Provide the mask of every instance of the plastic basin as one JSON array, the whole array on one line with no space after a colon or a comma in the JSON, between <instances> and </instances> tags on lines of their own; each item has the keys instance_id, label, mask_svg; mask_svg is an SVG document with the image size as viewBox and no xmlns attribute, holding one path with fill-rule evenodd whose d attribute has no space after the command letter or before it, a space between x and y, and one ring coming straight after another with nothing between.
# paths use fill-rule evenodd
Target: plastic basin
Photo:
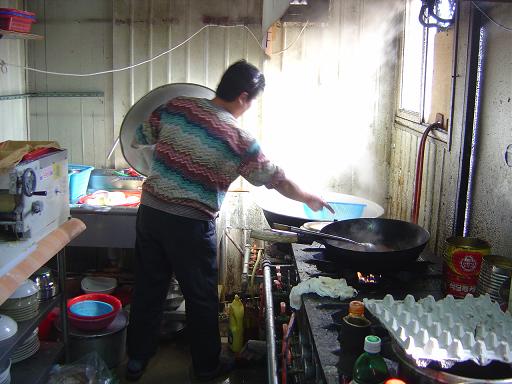
<instances>
[{"instance_id":1,"label":"plastic basin","mask_svg":"<svg viewBox=\"0 0 512 384\"><path fill-rule=\"evenodd\" d=\"M116 297L106 294L84 294L68 300L67 307L67 311L68 319L71 325L78 329L85 330L99 330L108 327L115 318L122 307L121 302Z\"/></svg>"}]
</instances>

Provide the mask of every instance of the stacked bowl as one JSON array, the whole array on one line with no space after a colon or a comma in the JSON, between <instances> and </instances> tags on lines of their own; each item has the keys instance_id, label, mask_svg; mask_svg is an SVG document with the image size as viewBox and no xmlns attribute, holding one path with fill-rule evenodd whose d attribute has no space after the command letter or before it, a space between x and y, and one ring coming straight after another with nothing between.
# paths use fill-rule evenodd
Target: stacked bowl
<instances>
[{"instance_id":1,"label":"stacked bowl","mask_svg":"<svg viewBox=\"0 0 512 384\"><path fill-rule=\"evenodd\" d=\"M13 319L8 316L0 314L0 347L4 340L6 340L10 338L16 334L18 329L17 323Z\"/></svg>"},{"instance_id":2,"label":"stacked bowl","mask_svg":"<svg viewBox=\"0 0 512 384\"><path fill-rule=\"evenodd\" d=\"M36 328L26 340L18 347L13 351L11 355L11 359L12 363L16 363L26 359L32 356L38 351L40 347L40 343L38 335L38 328Z\"/></svg>"},{"instance_id":3,"label":"stacked bowl","mask_svg":"<svg viewBox=\"0 0 512 384\"><path fill-rule=\"evenodd\" d=\"M3 364L0 364L0 384L9 384L11 381L10 372L11 362L8 358L1 363Z\"/></svg>"},{"instance_id":4,"label":"stacked bowl","mask_svg":"<svg viewBox=\"0 0 512 384\"><path fill-rule=\"evenodd\" d=\"M117 280L114 278L99 276L89 276L82 279L81 284L81 290L87 294L96 293L107 294L111 294L115 289L117 285Z\"/></svg>"},{"instance_id":5,"label":"stacked bowl","mask_svg":"<svg viewBox=\"0 0 512 384\"><path fill-rule=\"evenodd\" d=\"M106 294L84 294L68 300L67 307L67 313L70 324L77 329L87 331L94 331L103 329L109 326L116 317L122 306L120 300L113 296Z\"/></svg>"},{"instance_id":6,"label":"stacked bowl","mask_svg":"<svg viewBox=\"0 0 512 384\"><path fill-rule=\"evenodd\" d=\"M0 313L8 316L17 321L25 321L37 316L39 308L39 301L38 299L39 287L31 280L26 279L0 307Z\"/></svg>"}]
</instances>

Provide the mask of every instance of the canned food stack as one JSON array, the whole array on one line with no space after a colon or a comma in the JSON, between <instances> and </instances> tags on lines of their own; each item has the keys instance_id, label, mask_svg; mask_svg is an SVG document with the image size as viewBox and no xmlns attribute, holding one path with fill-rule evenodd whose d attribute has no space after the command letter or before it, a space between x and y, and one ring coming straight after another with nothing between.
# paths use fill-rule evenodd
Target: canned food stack
<instances>
[{"instance_id":1,"label":"canned food stack","mask_svg":"<svg viewBox=\"0 0 512 384\"><path fill-rule=\"evenodd\" d=\"M510 286L510 281L512 273L512 260L498 255L489 255L483 259L482 266L480 273L476 291L479 294L489 294L490 297L501 305L502 309L506 309L508 301L508 297Z\"/></svg>"},{"instance_id":2,"label":"canned food stack","mask_svg":"<svg viewBox=\"0 0 512 384\"><path fill-rule=\"evenodd\" d=\"M463 299L455 299L451 294L436 302L431 295L416 302L413 296L407 295L403 301L395 301L392 295L387 294L382 300L364 299L365 306L386 328L398 344L403 348L406 353L416 360L417 365L425 367L431 361L439 361L444 368L449 368L457 362L471 360L480 365L486 365L493 360L511 363L512 359L511 347L512 343L512 316L508 313L504 313L496 302L492 301L488 294L476 298L469 294Z\"/></svg>"}]
</instances>

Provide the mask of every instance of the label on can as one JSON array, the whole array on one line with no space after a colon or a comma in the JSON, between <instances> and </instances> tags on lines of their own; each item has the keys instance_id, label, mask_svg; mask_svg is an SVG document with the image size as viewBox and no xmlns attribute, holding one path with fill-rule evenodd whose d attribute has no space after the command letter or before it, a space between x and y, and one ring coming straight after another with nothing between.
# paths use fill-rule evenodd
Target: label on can
<instances>
[{"instance_id":1,"label":"label on can","mask_svg":"<svg viewBox=\"0 0 512 384\"><path fill-rule=\"evenodd\" d=\"M476 288L478 280L478 275L461 275L454 272L446 262L445 262L443 266L444 280L444 288L445 294L450 294L457 298L463 298L469 293L473 294L476 292Z\"/></svg>"},{"instance_id":2,"label":"label on can","mask_svg":"<svg viewBox=\"0 0 512 384\"><path fill-rule=\"evenodd\" d=\"M482 252L474 252L462 250L458 250L452 253L452 265L456 273L463 275L478 275L480 271L482 263Z\"/></svg>"}]
</instances>

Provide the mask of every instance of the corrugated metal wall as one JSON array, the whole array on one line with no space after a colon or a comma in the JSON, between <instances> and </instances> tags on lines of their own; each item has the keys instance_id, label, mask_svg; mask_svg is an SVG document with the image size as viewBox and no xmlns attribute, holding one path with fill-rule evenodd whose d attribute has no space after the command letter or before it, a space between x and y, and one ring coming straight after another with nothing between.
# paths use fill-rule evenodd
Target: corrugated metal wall
<instances>
[{"instance_id":1,"label":"corrugated metal wall","mask_svg":"<svg viewBox=\"0 0 512 384\"><path fill-rule=\"evenodd\" d=\"M266 60L259 43L261 39L261 1L148 0L144 1L118 0L111 3L97 0L88 2L56 0L52 1L38 0L30 4L43 21L36 26L36 31L45 35L45 40L29 52L29 65L53 71L86 73L134 65L181 43L205 25L205 21L248 25L256 39L246 29L211 27L203 30L188 43L150 63L110 75L80 78L35 74L29 76L30 90L37 92L76 92L80 98L71 96L34 98L30 101L31 137L35 139L57 139L70 150L71 161L101 167L126 165L118 148L111 163L105 158L131 105L150 90L168 82L191 82L215 88L223 71L233 61L244 58L265 70L268 85L264 97L242 118L242 126L257 135L262 141L266 152L296 180L308 188L333 190L360 195L386 205L389 136L394 107L394 89L396 54L395 36L399 31L399 1L388 3L384 13L380 1L333 0L327 26L310 25L291 48ZM273 52L289 47L295 40L302 26L286 25L276 29L273 41ZM324 138L322 143L311 145L310 132ZM104 96L85 97L84 92L101 92ZM283 151L283 140L291 150Z\"/></svg>"},{"instance_id":2,"label":"corrugated metal wall","mask_svg":"<svg viewBox=\"0 0 512 384\"><path fill-rule=\"evenodd\" d=\"M28 136L27 132L26 113L26 98L21 97L10 100L0 100L0 141L9 140L25 140ZM0 72L0 96L9 95L19 95L25 93L25 75L24 71L11 67L8 73L4 73ZM0 41L0 59L8 63L16 65L25 65L25 40L19 39L7 39L5 38ZM19 0L0 0L0 7L24 9L23 1Z\"/></svg>"},{"instance_id":3,"label":"corrugated metal wall","mask_svg":"<svg viewBox=\"0 0 512 384\"><path fill-rule=\"evenodd\" d=\"M399 119L395 124L392 136L391 151L391 160L389 178L389 202L385 216L410 222L413 202L415 173L418 148L421 135L407 123ZM444 141L431 138L427 142L424 155L424 169L422 181L420 210L418 224L429 231L431 235L429 246L437 252L439 234L444 235L445 218L441 195L443 183L443 172L445 165L446 145Z\"/></svg>"},{"instance_id":4,"label":"corrugated metal wall","mask_svg":"<svg viewBox=\"0 0 512 384\"><path fill-rule=\"evenodd\" d=\"M487 239L491 244L493 253L512 258L512 238L511 234L512 226L512 163L508 165L505 160L508 145L512 144L512 33L485 19L485 25L482 32L483 49L482 54L482 68L478 136L476 142L476 158L471 207L469 212L470 220L468 235ZM489 11L492 18L505 26L512 27L512 4L497 4Z\"/></svg>"},{"instance_id":5,"label":"corrugated metal wall","mask_svg":"<svg viewBox=\"0 0 512 384\"><path fill-rule=\"evenodd\" d=\"M28 89L41 97L31 97L29 103L30 138L34 140L57 140L63 147L67 148L70 162L105 166L107 152L113 140L112 117L112 76L76 77L59 76L28 72ZM100 0L82 1L49 1L40 0L28 2L30 9L37 13L39 22L33 28L34 32L44 36L44 41L34 42L28 53L28 65L42 70L71 73L90 73L112 68L112 7L110 2Z\"/></svg>"},{"instance_id":6,"label":"corrugated metal wall","mask_svg":"<svg viewBox=\"0 0 512 384\"><path fill-rule=\"evenodd\" d=\"M285 50L282 54L274 55L264 68L269 82L264 96L263 145L292 178L311 190L331 190L365 197L386 207L388 188L389 146L395 103L395 80L398 52L397 37L400 32L402 2L389 0L384 6L381 1L369 0L362 1L344 0L331 2L331 10L326 25L313 24L307 27L300 38L296 41L303 25L288 25L274 29L273 52Z\"/></svg>"},{"instance_id":7,"label":"corrugated metal wall","mask_svg":"<svg viewBox=\"0 0 512 384\"><path fill-rule=\"evenodd\" d=\"M115 0L113 12L113 61L116 68L131 66L178 45L205 26L204 18L229 25L246 23L256 36L261 36L261 1L255 0L228 1L180 0L173 1L155 0L149 1ZM215 89L222 73L234 61L244 58L258 66L262 67L263 53L247 30L240 28L230 28L210 27L202 31L187 43L147 65L143 65L114 75L113 107L114 113L114 130L117 134L123 119L130 106L149 91L163 84L180 82L195 83ZM119 150L116 153L116 165L126 165Z\"/></svg>"}]
</instances>

